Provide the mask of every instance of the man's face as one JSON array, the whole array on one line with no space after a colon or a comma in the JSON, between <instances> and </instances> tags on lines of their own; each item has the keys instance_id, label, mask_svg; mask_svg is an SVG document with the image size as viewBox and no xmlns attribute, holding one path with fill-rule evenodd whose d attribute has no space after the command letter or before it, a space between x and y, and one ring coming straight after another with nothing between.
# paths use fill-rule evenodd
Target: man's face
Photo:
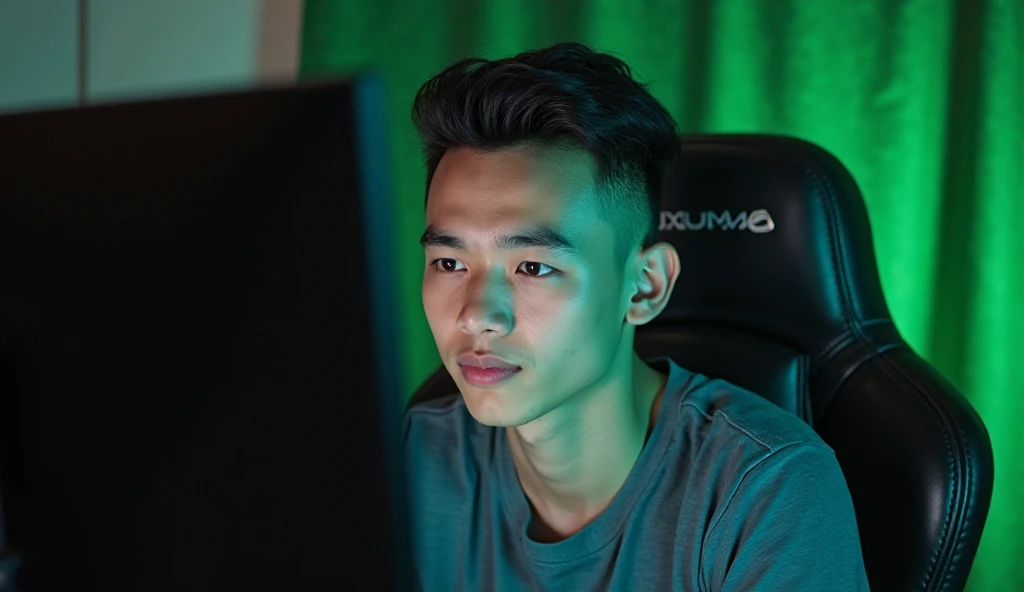
<instances>
[{"instance_id":1,"label":"man's face","mask_svg":"<svg viewBox=\"0 0 1024 592\"><path fill-rule=\"evenodd\" d=\"M469 149L450 149L442 159L432 180L426 209L425 268L422 293L425 312L444 365L454 378L472 415L482 423L495 426L520 426L541 417L573 397L599 386L611 369L621 347L633 348L625 337L624 318L630 298L624 279L626 262L617 260L615 249L616 229L601 213L596 195L595 167L586 151L551 149L514 149L485 153ZM476 357L489 353L513 368L484 369L495 361Z\"/></svg>"}]
</instances>

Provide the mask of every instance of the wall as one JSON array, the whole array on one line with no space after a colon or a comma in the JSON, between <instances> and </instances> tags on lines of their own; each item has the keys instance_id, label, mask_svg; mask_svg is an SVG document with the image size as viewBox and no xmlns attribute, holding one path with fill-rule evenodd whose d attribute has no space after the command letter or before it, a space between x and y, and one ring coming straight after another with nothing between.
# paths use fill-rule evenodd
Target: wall
<instances>
[{"instance_id":1,"label":"wall","mask_svg":"<svg viewBox=\"0 0 1024 592\"><path fill-rule=\"evenodd\" d=\"M0 0L0 112L29 108L74 104L77 96L77 79L76 75L78 15L77 3L72 0Z\"/></svg>"},{"instance_id":2,"label":"wall","mask_svg":"<svg viewBox=\"0 0 1024 592\"><path fill-rule=\"evenodd\" d=\"M59 106L161 96L240 88L291 81L297 78L300 28L304 0L87 0L0 0L0 113ZM86 35L80 52L80 26ZM79 6L84 6L84 20L79 21ZM80 92L80 74L85 78Z\"/></svg>"}]
</instances>

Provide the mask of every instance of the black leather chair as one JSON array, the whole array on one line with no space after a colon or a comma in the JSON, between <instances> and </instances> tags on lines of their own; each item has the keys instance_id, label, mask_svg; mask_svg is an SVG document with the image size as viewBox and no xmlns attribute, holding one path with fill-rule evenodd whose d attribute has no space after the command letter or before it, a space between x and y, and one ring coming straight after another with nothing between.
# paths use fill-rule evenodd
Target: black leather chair
<instances>
[{"instance_id":1,"label":"black leather chair","mask_svg":"<svg viewBox=\"0 0 1024 592\"><path fill-rule=\"evenodd\" d=\"M638 330L635 348L643 356L667 355L692 370L728 380L764 396L808 422L835 451L849 485L856 510L868 576L873 590L955 591L964 589L988 512L993 482L993 458L987 431L968 401L905 344L891 318L880 286L868 218L859 189L846 169L830 153L808 142L786 137L750 135L709 135L684 138L682 160L667 177L661 218L661 238L677 246L683 269L669 306L656 321ZM458 392L443 365L414 395L409 405Z\"/></svg>"}]
</instances>

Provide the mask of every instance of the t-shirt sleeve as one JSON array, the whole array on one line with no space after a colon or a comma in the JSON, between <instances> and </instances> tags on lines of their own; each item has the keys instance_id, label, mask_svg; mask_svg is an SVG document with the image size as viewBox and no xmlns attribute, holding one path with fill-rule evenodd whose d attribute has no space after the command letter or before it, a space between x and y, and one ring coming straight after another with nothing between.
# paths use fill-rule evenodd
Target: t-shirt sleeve
<instances>
[{"instance_id":1,"label":"t-shirt sleeve","mask_svg":"<svg viewBox=\"0 0 1024 592\"><path fill-rule=\"evenodd\" d=\"M764 457L745 473L720 514L706 533L701 556L701 578L705 592L753 592L786 590L849 591L868 590L854 510L845 479L832 450L823 443L811 441L788 445Z\"/></svg>"}]
</instances>

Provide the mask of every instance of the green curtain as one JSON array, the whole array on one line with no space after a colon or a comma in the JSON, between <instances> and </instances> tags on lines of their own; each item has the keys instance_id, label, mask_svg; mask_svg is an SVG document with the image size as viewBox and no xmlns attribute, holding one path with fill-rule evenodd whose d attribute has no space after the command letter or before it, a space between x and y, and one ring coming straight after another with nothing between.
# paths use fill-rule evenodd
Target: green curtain
<instances>
[{"instance_id":1,"label":"green curtain","mask_svg":"<svg viewBox=\"0 0 1024 592\"><path fill-rule=\"evenodd\" d=\"M895 320L909 343L967 395L989 428L995 450L996 488L982 545L970 580L971 591L1024 590L1024 435L1016 424L1024 418L1024 238L1016 224L1024 215L1024 2L1017 0L474 0L307 0L302 45L302 75L310 79L375 69L383 74L388 85L397 207L395 238L409 393L440 364L420 303L421 253L416 242L423 227L423 167L408 112L418 85L454 60L470 56L496 58L566 40L577 40L623 57L677 119L684 132L759 132L788 134L814 141L834 153L851 171L863 190L872 222L882 283Z\"/></svg>"}]
</instances>

